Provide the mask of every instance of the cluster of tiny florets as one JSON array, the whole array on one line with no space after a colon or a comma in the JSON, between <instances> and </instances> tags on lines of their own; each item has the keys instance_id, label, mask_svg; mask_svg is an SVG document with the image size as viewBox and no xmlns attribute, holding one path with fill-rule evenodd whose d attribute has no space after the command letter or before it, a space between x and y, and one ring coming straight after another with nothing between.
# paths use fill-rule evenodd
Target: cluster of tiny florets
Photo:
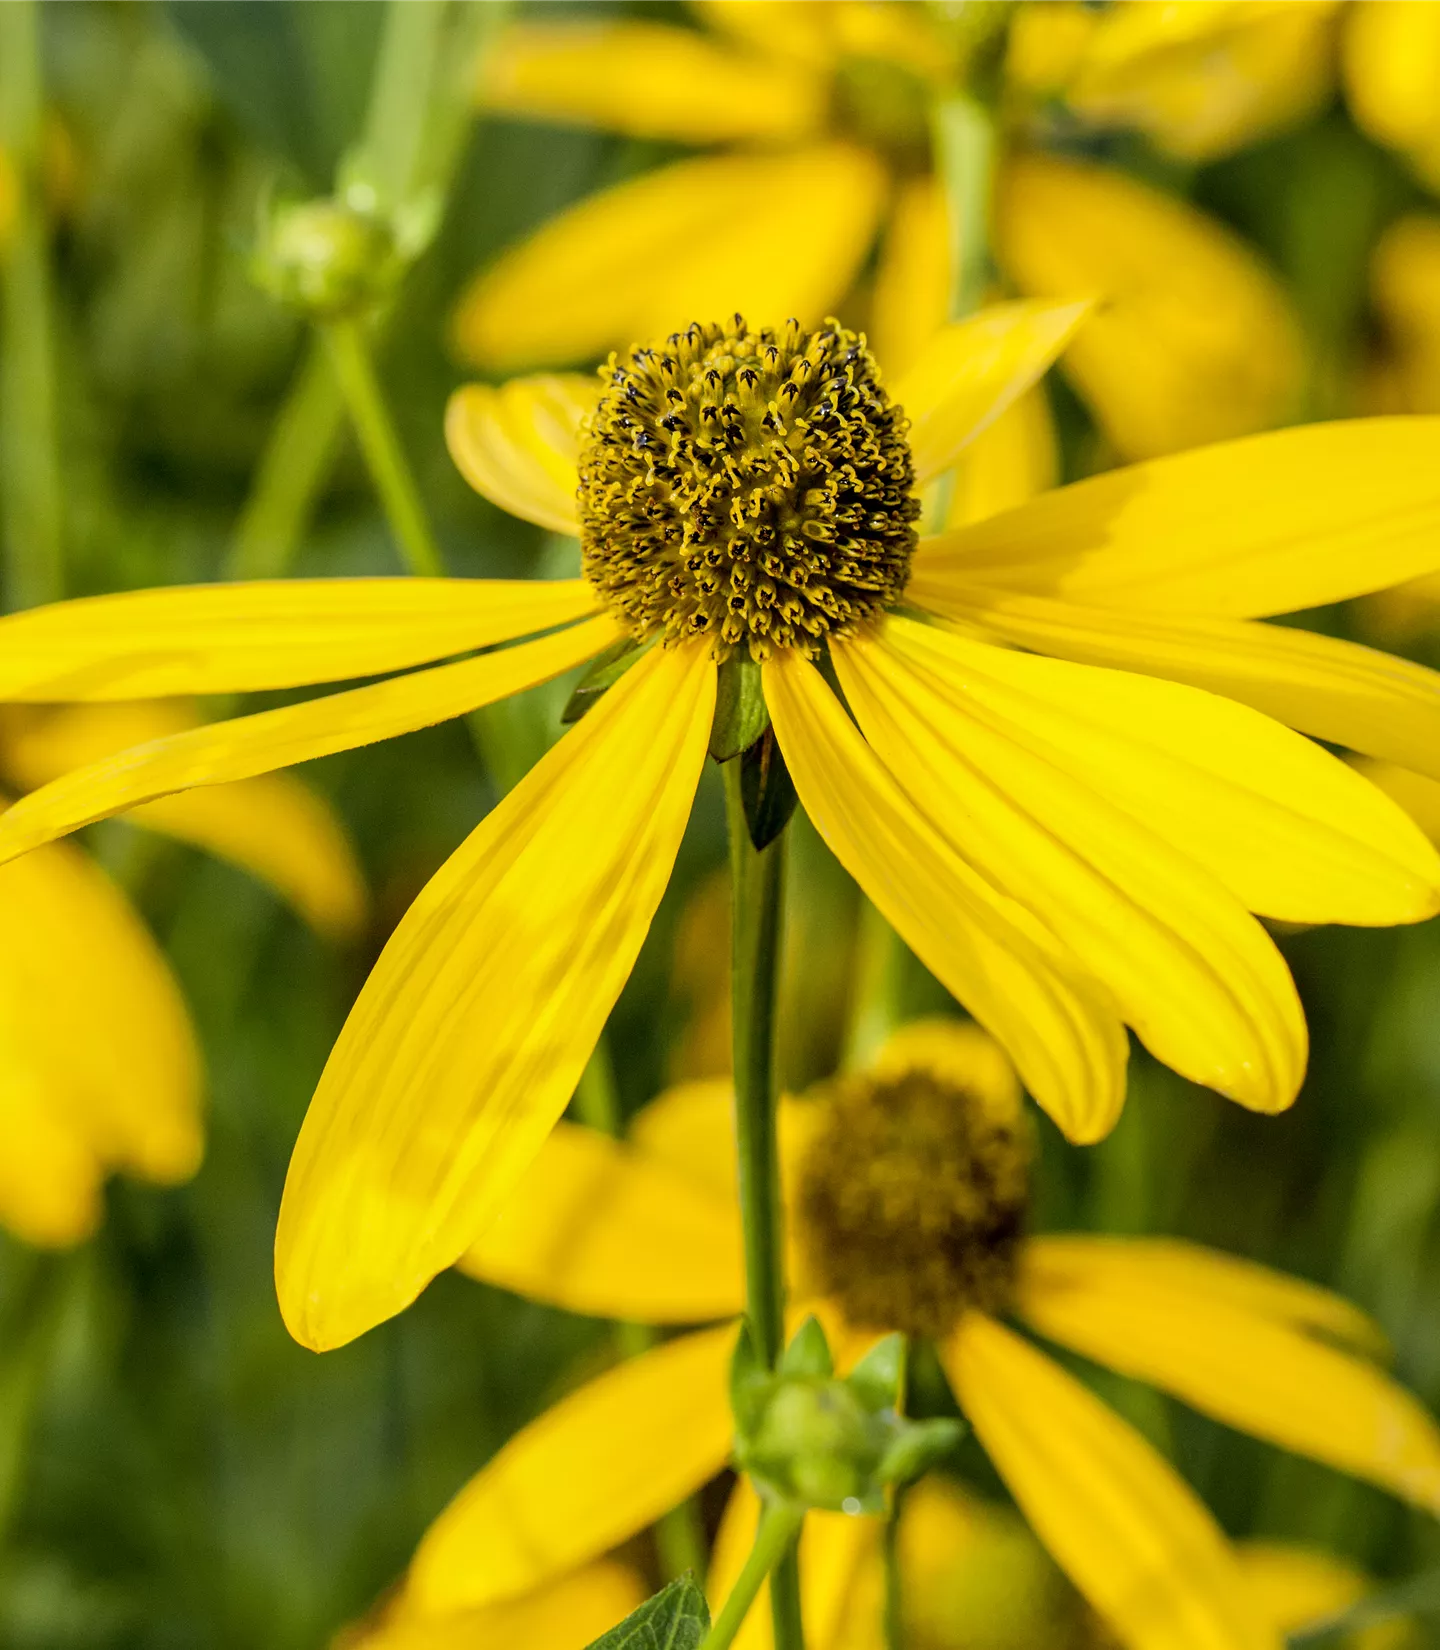
<instances>
[{"instance_id":1,"label":"cluster of tiny florets","mask_svg":"<svg viewBox=\"0 0 1440 1650\"><path fill-rule=\"evenodd\" d=\"M605 388L581 439L579 513L585 573L638 640L659 634L666 642L709 637L720 659L746 644L757 660L788 647L812 654L821 636L854 628L896 600L907 579L919 508L903 412L888 399L864 339L833 322L809 335L793 320L784 329L751 331L738 315L728 327L693 325L656 348L639 348L601 369Z\"/></svg>"},{"instance_id":2,"label":"cluster of tiny florets","mask_svg":"<svg viewBox=\"0 0 1440 1650\"><path fill-rule=\"evenodd\" d=\"M967 1308L1003 1310L1013 1292L1028 1203L1030 1141L1025 1118L1018 1108L1002 1112L928 1070L917 1068L892 1077L862 1077L836 1081L819 1103L825 1108L800 1168L796 1197L797 1239L808 1285L837 1301L853 1326L944 1338Z\"/></svg>"}]
</instances>

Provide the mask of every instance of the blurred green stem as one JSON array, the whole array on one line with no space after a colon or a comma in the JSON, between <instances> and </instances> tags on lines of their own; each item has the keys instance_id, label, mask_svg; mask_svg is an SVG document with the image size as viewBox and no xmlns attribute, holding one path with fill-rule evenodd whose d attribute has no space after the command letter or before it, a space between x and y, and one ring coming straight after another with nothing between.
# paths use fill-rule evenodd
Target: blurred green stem
<instances>
[{"instance_id":1,"label":"blurred green stem","mask_svg":"<svg viewBox=\"0 0 1440 1650\"><path fill-rule=\"evenodd\" d=\"M773 1369L783 1348L785 1295L783 1231L778 1150L775 1039L781 940L783 927L785 833L758 851L751 841L743 798L740 759L724 763L732 890L732 1015L737 1149L745 1263L747 1313L762 1360ZM797 1559L792 1551L778 1554L770 1587L776 1650L804 1650Z\"/></svg>"},{"instance_id":2,"label":"blurred green stem","mask_svg":"<svg viewBox=\"0 0 1440 1650\"><path fill-rule=\"evenodd\" d=\"M990 223L996 148L994 125L989 113L976 97L962 93L937 101L932 112L932 138L936 165L948 204L951 245L951 277L950 316L953 321L970 314L980 306L991 278Z\"/></svg>"},{"instance_id":3,"label":"blurred green stem","mask_svg":"<svg viewBox=\"0 0 1440 1650\"><path fill-rule=\"evenodd\" d=\"M56 600L63 594L62 497L57 435L52 303L42 173L43 143L43 94L38 5L35 0L11 0L0 6L0 143L15 171L15 210L0 268L3 291L3 344L0 348L0 488L3 492L6 605L13 609Z\"/></svg>"},{"instance_id":4,"label":"blurred green stem","mask_svg":"<svg viewBox=\"0 0 1440 1650\"><path fill-rule=\"evenodd\" d=\"M856 1070L871 1062L899 1022L903 1009L903 991L906 948L897 933L863 893L857 918L854 977L842 1063L846 1069Z\"/></svg>"},{"instance_id":5,"label":"blurred green stem","mask_svg":"<svg viewBox=\"0 0 1440 1650\"><path fill-rule=\"evenodd\" d=\"M766 1577L790 1556L803 1519L803 1510L788 1503L775 1502L765 1505L758 1527L755 1542L735 1585L701 1646L701 1650L727 1650L737 1635ZM781 1643L777 1628L777 1646Z\"/></svg>"}]
</instances>

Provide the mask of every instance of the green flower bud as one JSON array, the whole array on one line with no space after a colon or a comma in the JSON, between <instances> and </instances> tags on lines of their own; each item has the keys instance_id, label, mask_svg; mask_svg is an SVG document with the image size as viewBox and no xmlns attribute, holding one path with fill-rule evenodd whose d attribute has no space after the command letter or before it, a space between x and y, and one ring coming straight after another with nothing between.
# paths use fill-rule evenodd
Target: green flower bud
<instances>
[{"instance_id":1,"label":"green flower bud","mask_svg":"<svg viewBox=\"0 0 1440 1650\"><path fill-rule=\"evenodd\" d=\"M275 298L319 321L365 312L389 293L400 271L393 234L385 221L337 200L325 198L277 207L273 211L254 264L255 277Z\"/></svg>"}]
</instances>

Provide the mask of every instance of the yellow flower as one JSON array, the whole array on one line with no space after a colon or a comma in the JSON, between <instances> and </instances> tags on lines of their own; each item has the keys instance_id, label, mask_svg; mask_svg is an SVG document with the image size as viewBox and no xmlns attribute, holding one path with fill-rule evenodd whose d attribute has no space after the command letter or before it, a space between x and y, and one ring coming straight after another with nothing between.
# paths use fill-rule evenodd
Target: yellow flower
<instances>
[{"instance_id":1,"label":"yellow flower","mask_svg":"<svg viewBox=\"0 0 1440 1650\"><path fill-rule=\"evenodd\" d=\"M1014 1076L999 1049L973 1025L925 1021L901 1029L870 1072L782 1107L781 1136L797 1296L792 1313L820 1315L845 1368L884 1330L930 1334L962 1412L1036 1533L1125 1646L1277 1646L1281 1638L1265 1612L1249 1603L1234 1553L1194 1494L1144 1439L1000 1316L1013 1315L1042 1337L1165 1391L1231 1426L1371 1481L1432 1512L1440 1512L1440 1432L1422 1408L1370 1360L1384 1345L1363 1313L1329 1292L1238 1259L1174 1240L1024 1234L1024 1117ZM403 1594L415 1614L439 1618L526 1591L618 1544L716 1474L731 1447L726 1371L734 1330L724 1325L691 1331L589 1382L518 1433L442 1513L418 1546ZM570 1123L559 1125L499 1218L461 1263L470 1275L579 1312L661 1323L704 1322L742 1307L743 1275L727 1088L714 1082L672 1090L639 1115L629 1144ZM802 1583L816 1650L836 1643L875 1524L817 1512L802 1542ZM754 1496L737 1490L712 1562L711 1597L722 1599L753 1534Z\"/></svg>"},{"instance_id":2,"label":"yellow flower","mask_svg":"<svg viewBox=\"0 0 1440 1650\"><path fill-rule=\"evenodd\" d=\"M1393 803L1335 758L1282 724L1424 772L1436 771L1436 678L1418 666L1254 617L1311 607L1434 569L1440 558L1434 422L1378 419L1282 432L1102 476L910 548L910 488L939 474L1038 377L1080 319L1079 309L1016 303L954 326L888 395L866 350L843 330L763 336L696 327L594 380L551 377L459 392L448 415L452 449L469 479L518 515L582 537L587 577L555 582L360 579L198 587L87 599L0 620L0 700L104 699L272 689L398 671L525 636L523 644L145 744L58 779L0 819L0 859L157 796L242 778L435 723L559 674L624 639L651 645L440 870L393 934L331 1054L293 1156L277 1238L278 1293L292 1332L317 1348L342 1343L405 1305L472 1243L562 1113L638 952L678 851L715 717L717 650L760 659L765 701L801 803L832 851L921 959L1009 1049L1028 1088L1073 1140L1095 1140L1112 1126L1123 1098L1127 1024L1174 1069L1262 1112L1290 1104L1306 1064L1306 1028L1287 968L1252 912L1291 922L1386 924L1424 919L1440 903L1440 856ZM858 726L809 656L823 642Z\"/></svg>"},{"instance_id":3,"label":"yellow flower","mask_svg":"<svg viewBox=\"0 0 1440 1650\"><path fill-rule=\"evenodd\" d=\"M1008 45L1006 71L1012 87L1039 97L1062 97L1069 111L1094 127L1130 127L1144 132L1161 151L1183 161L1202 162L1225 155L1309 115L1322 104L1333 83L1334 33L1339 0L1189 0L1184 4L1155 4L1148 0L1124 0L1101 11L1068 1L1017 6Z\"/></svg>"},{"instance_id":4,"label":"yellow flower","mask_svg":"<svg viewBox=\"0 0 1440 1650\"><path fill-rule=\"evenodd\" d=\"M460 303L453 329L458 353L486 371L568 364L667 330L676 315L793 314L813 323L845 298L878 234L883 239L874 288L870 334L892 373L907 369L949 316L953 278L948 210L930 162L926 101L957 76L957 51L916 6L868 3L712 3L693 7L715 34L647 22L524 24L509 31L485 64L480 100L491 109L697 143L744 145L733 152L686 159L594 195L561 214L479 276ZM1281 287L1240 240L1184 203L1125 176L1038 154L1002 166L996 185L997 258L1023 296L1100 299L1102 312L1069 362L1079 388L1120 453L1141 458L1263 429L1294 416L1303 375L1299 329ZM1101 32L1142 77L1175 73L1172 54L1191 64L1203 40L1218 39L1198 61L1262 55L1285 96L1303 89L1283 42L1303 57L1331 7L1307 4L1130 6ZM1054 26L1051 8L1014 7L1022 41Z\"/></svg>"},{"instance_id":5,"label":"yellow flower","mask_svg":"<svg viewBox=\"0 0 1440 1650\"><path fill-rule=\"evenodd\" d=\"M0 951L0 1056L6 1075L0 1090L0 1223L34 1245L69 1245L89 1235L100 1219L103 1180L116 1169L167 1185L190 1178L202 1156L199 1055L184 1002L161 951L122 893L98 866L70 845L53 845L0 870L7 943ZM352 933L364 912L365 889L348 842L330 811L297 779L276 775L153 802L130 815L135 823L198 845L249 870L287 897L316 928L338 938ZM122 748L197 725L184 704L14 708L0 725L0 776L22 791Z\"/></svg>"}]
</instances>

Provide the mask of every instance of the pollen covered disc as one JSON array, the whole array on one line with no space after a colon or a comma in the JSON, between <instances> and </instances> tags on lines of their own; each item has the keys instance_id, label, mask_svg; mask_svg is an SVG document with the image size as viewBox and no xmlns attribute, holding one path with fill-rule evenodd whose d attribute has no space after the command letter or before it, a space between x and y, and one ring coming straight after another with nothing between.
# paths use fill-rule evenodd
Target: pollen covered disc
<instances>
[{"instance_id":1,"label":"pollen covered disc","mask_svg":"<svg viewBox=\"0 0 1440 1650\"><path fill-rule=\"evenodd\" d=\"M784 329L751 331L737 315L727 327L695 324L655 348L639 348L601 370L606 387L581 441L579 515L586 576L638 639L660 634L667 642L708 636L720 658L745 645L757 660L789 647L811 654L822 636L859 625L896 600L907 580L919 509L903 411L889 400L863 338L833 323L808 334L793 319Z\"/></svg>"}]
</instances>

